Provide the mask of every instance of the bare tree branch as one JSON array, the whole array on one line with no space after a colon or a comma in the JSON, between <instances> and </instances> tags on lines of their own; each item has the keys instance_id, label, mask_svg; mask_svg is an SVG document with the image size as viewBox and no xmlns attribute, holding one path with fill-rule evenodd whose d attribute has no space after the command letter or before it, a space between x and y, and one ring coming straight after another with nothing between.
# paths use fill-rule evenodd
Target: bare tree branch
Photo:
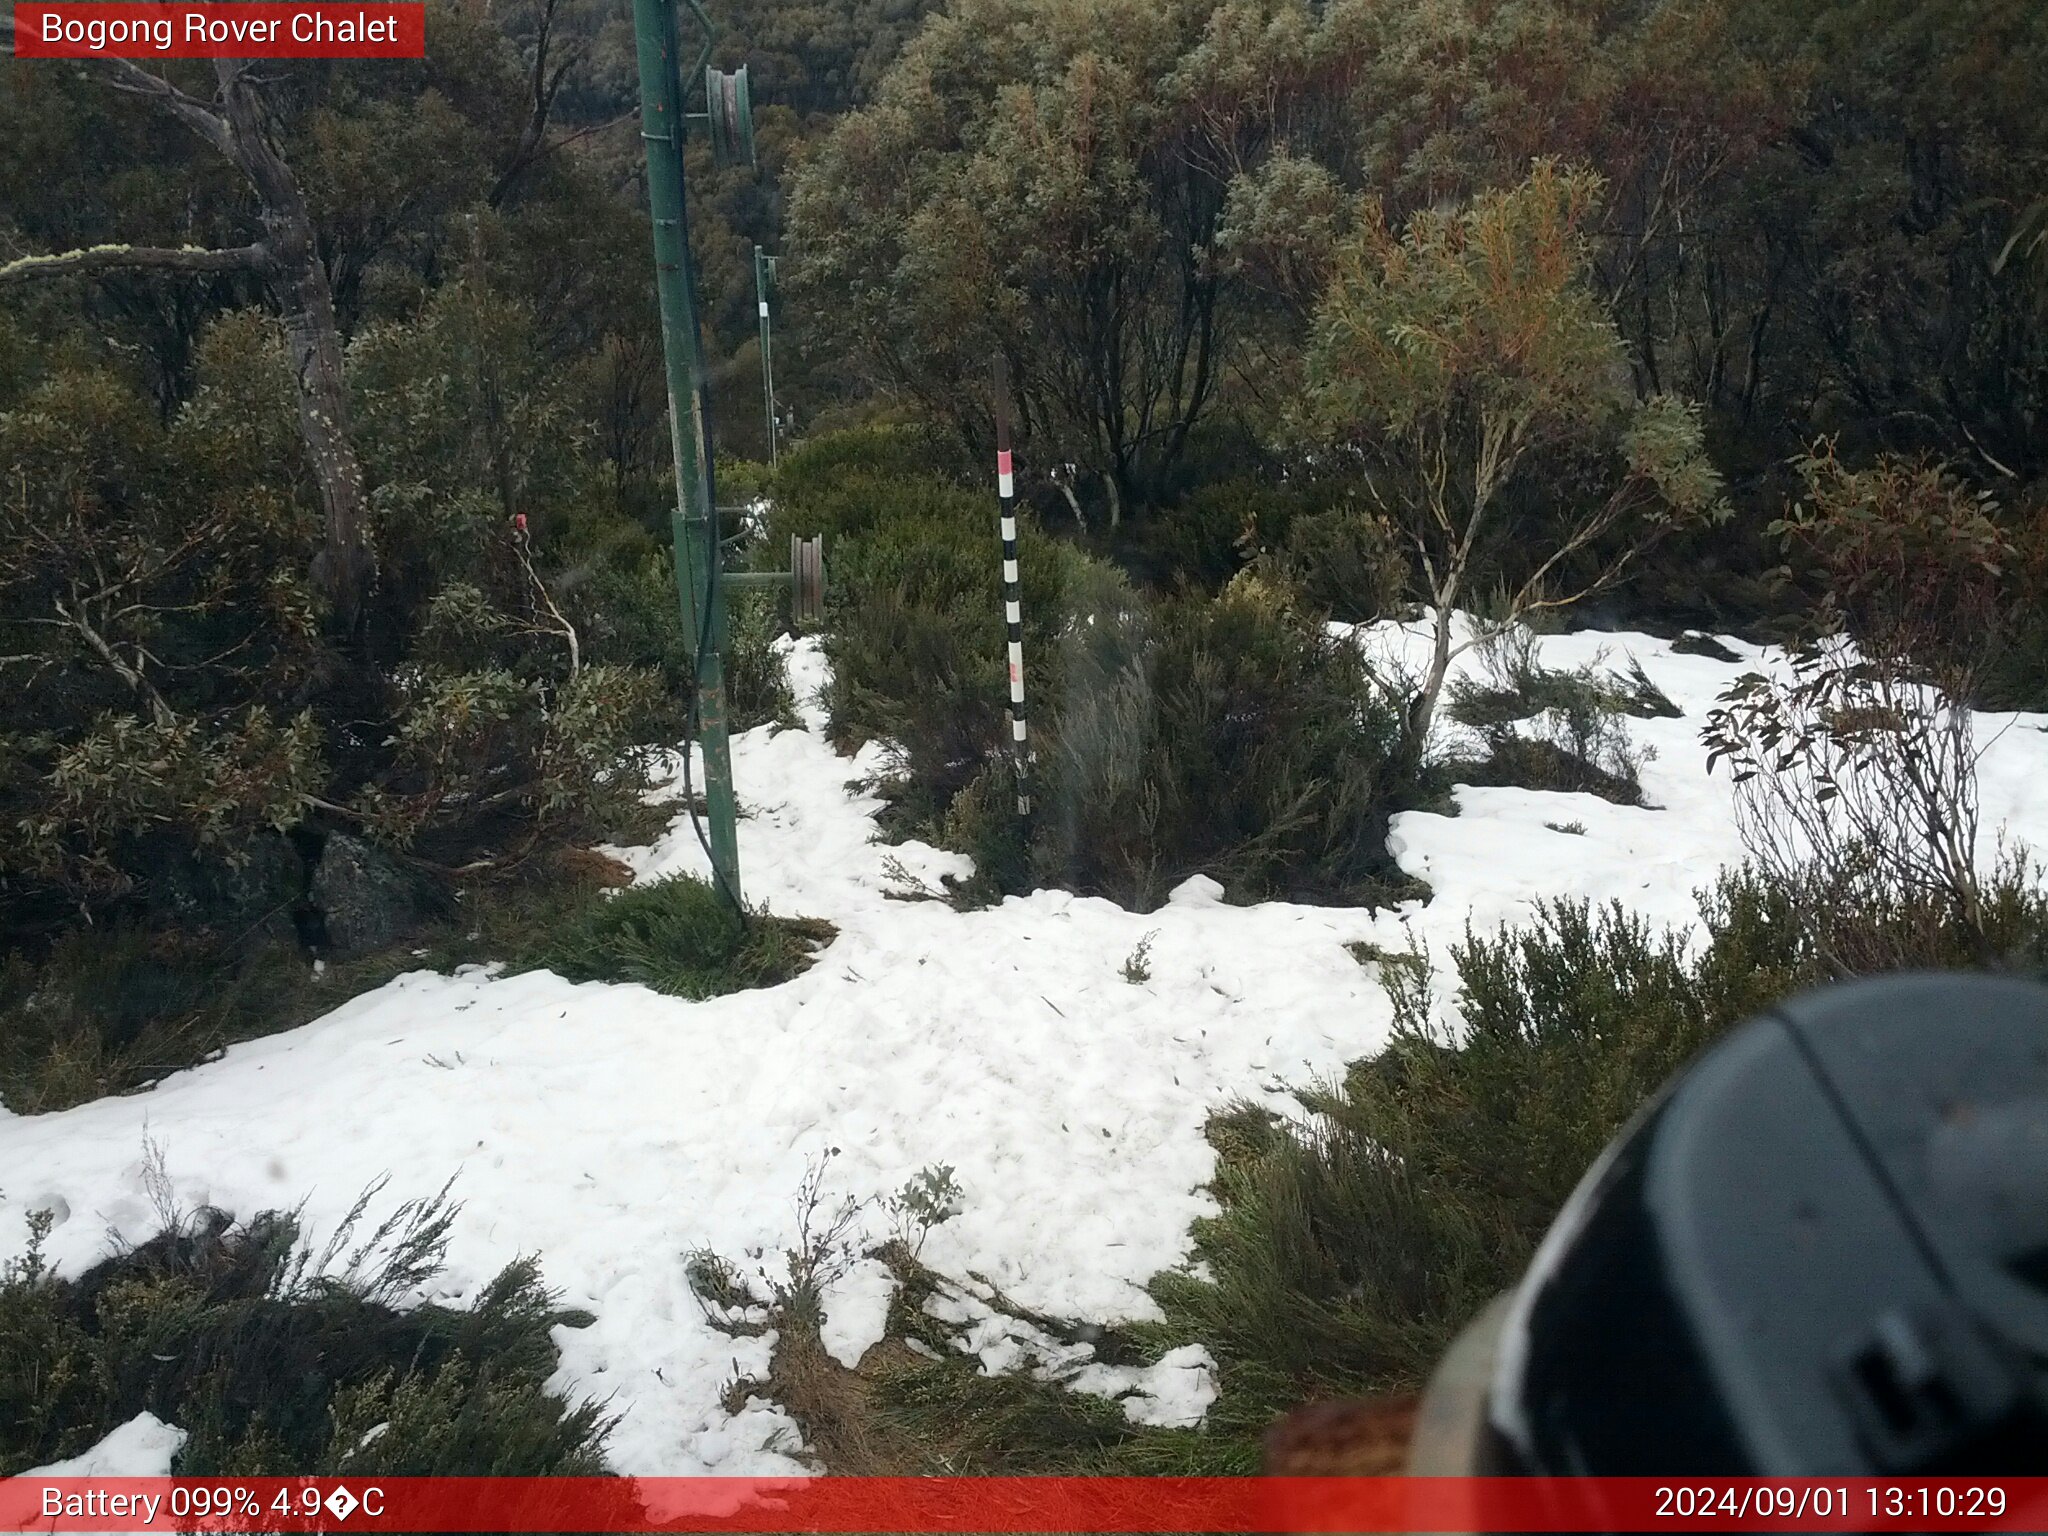
<instances>
[{"instance_id":1,"label":"bare tree branch","mask_svg":"<svg viewBox=\"0 0 2048 1536\"><path fill-rule=\"evenodd\" d=\"M58 599L54 604L54 610L122 680L148 704L154 723L161 728L174 728L179 722L179 718L161 694L138 667L122 659L112 645L92 624L82 609L73 609Z\"/></svg>"},{"instance_id":2,"label":"bare tree branch","mask_svg":"<svg viewBox=\"0 0 2048 1536\"><path fill-rule=\"evenodd\" d=\"M503 204L526 171L554 148L546 142L547 129L554 101L568 73L581 58L583 50L575 47L550 70L549 57L559 0L546 0L539 19L530 84L529 118L506 168L498 178L486 202L495 209Z\"/></svg>"},{"instance_id":3,"label":"bare tree branch","mask_svg":"<svg viewBox=\"0 0 2048 1536\"><path fill-rule=\"evenodd\" d=\"M222 154L235 159L233 134L225 118L161 77L143 69L129 60L117 57L105 60L112 77L105 80L109 88L122 93L142 96L157 101Z\"/></svg>"},{"instance_id":4,"label":"bare tree branch","mask_svg":"<svg viewBox=\"0 0 2048 1536\"><path fill-rule=\"evenodd\" d=\"M266 260L262 246L255 245L219 250L196 247L153 247L113 244L85 248L58 254L27 256L0 265L0 286L33 278L88 275L109 271L150 269L194 273L255 270Z\"/></svg>"}]
</instances>

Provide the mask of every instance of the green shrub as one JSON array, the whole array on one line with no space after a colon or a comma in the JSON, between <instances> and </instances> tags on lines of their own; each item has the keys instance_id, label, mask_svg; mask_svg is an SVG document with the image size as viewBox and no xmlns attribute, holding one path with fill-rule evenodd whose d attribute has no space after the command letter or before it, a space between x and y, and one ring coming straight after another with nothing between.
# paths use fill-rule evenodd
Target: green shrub
<instances>
[{"instance_id":1,"label":"green shrub","mask_svg":"<svg viewBox=\"0 0 2048 1536\"><path fill-rule=\"evenodd\" d=\"M1302 1095L1319 1117L1309 1126L1281 1125L1257 1106L1237 1105L1211 1121L1221 1213L1196 1225L1195 1252L1207 1276L1175 1271L1153 1281L1169 1340L1205 1342L1219 1360L1222 1393L1208 1430L1252 1447L1276 1414L1311 1396L1372 1393L1418 1386L1459 1329L1487 1298L1514 1283L1558 1208L1608 1141L1657 1088L1726 1030L1787 995L1835 976L1825 936L1853 930L1864 950L1899 968L1968 966L1976 940L1931 903L1902 898L1877 910L1829 910L1827 892L1770 885L1752 869L1729 873L1701 897L1706 939L1689 947L1622 911L1562 902L1544 907L1530 924L1468 939L1453 950L1465 1028L1457 1037L1430 1015L1427 958L1374 955L1397 1008L1394 1035L1381 1055L1353 1066L1341 1083ZM1989 900L2008 964L2036 968L2048 960L2048 897L2017 868L2007 867Z\"/></svg>"},{"instance_id":2,"label":"green shrub","mask_svg":"<svg viewBox=\"0 0 2048 1536\"><path fill-rule=\"evenodd\" d=\"M269 1211L239 1226L218 1210L173 1218L165 1233L70 1280L53 1277L40 1264L45 1223L32 1223L30 1250L0 1277L0 1476L77 1454L144 1410L189 1431L174 1468L185 1476L319 1474L587 1476L603 1473L602 1445L613 1424L594 1403L570 1404L546 1390L559 1361L550 1330L591 1320L560 1309L531 1258L508 1265L465 1310L407 1302L440 1270L455 1207L442 1195L405 1203L339 1268L335 1260L354 1238L374 1186L318 1256L300 1244L297 1214Z\"/></svg>"},{"instance_id":3,"label":"green shrub","mask_svg":"<svg viewBox=\"0 0 2048 1536\"><path fill-rule=\"evenodd\" d=\"M713 885L690 876L676 875L591 900L524 955L523 964L550 969L572 981L635 982L659 991L696 1000L787 981L810 967L816 947L834 937L832 926L815 920L778 918L756 909L742 923Z\"/></svg>"},{"instance_id":4,"label":"green shrub","mask_svg":"<svg viewBox=\"0 0 2048 1536\"><path fill-rule=\"evenodd\" d=\"M1394 612L1403 600L1409 585L1409 555L1392 524L1359 506L1348 504L1301 516L1289 527L1282 549L1283 568L1307 602L1340 622L1369 622Z\"/></svg>"},{"instance_id":5,"label":"green shrub","mask_svg":"<svg viewBox=\"0 0 2048 1536\"><path fill-rule=\"evenodd\" d=\"M39 962L20 952L0 960L0 1102L19 1115L51 1112L138 1085L204 1059L227 1044L305 1022L356 991L420 962L379 956L339 963L323 978L315 978L293 935L260 933L241 945L208 932L114 924L64 937Z\"/></svg>"},{"instance_id":6,"label":"green shrub","mask_svg":"<svg viewBox=\"0 0 2048 1536\"><path fill-rule=\"evenodd\" d=\"M299 1026L405 971L493 961L534 949L559 927L563 911L589 899L617 869L581 850L570 850L455 889L447 908L388 949L332 959L318 972L310 964L287 913L249 903L249 916L234 929L208 928L168 901L161 921L118 922L62 936L40 954L19 950L0 958L0 1104L17 1114L46 1113L137 1087L207 1059L226 1045ZM658 812L656 823L633 834L652 837L667 814ZM202 905L220 899L202 892Z\"/></svg>"},{"instance_id":7,"label":"green shrub","mask_svg":"<svg viewBox=\"0 0 2048 1536\"><path fill-rule=\"evenodd\" d=\"M1644 718L1678 718L1682 714L1633 658L1626 673L1605 672L1591 664L1568 670L1545 668L1538 659L1535 635L1519 626L1483 649L1483 674L1454 677L1447 689L1447 713L1457 722L1480 730L1529 719L1549 711L1572 716L1615 714Z\"/></svg>"},{"instance_id":8,"label":"green shrub","mask_svg":"<svg viewBox=\"0 0 2048 1536\"><path fill-rule=\"evenodd\" d=\"M1312 608L1339 620L1362 623L1392 610L1402 599L1408 580L1408 554L1389 524L1365 508L1352 485L1308 479L1284 480L1275 475L1263 478L1235 477L1199 487L1174 506L1146 515L1123 539L1118 553L1139 576L1158 589L1192 586L1214 592L1255 561L1297 590Z\"/></svg>"},{"instance_id":9,"label":"green shrub","mask_svg":"<svg viewBox=\"0 0 2048 1536\"><path fill-rule=\"evenodd\" d=\"M1294 508L1277 500L1272 487L1264 481L1236 479L1199 487L1174 507L1157 509L1139 520L1122 539L1122 556L1140 578L1157 587L1192 586L1214 592L1244 568L1260 541L1263 526L1280 527Z\"/></svg>"},{"instance_id":10,"label":"green shrub","mask_svg":"<svg viewBox=\"0 0 2048 1536\"><path fill-rule=\"evenodd\" d=\"M1617 805L1643 806L1645 802L1639 779L1641 758L1611 717L1596 715L1562 721L1559 738L1522 734L1506 728L1484 732L1485 755L1475 760L1448 762L1441 770L1446 778L1475 786L1508 787L1551 792L1591 794Z\"/></svg>"},{"instance_id":11,"label":"green shrub","mask_svg":"<svg viewBox=\"0 0 2048 1536\"><path fill-rule=\"evenodd\" d=\"M770 493L780 514L813 520L789 530L805 533L857 531L832 520L827 509L842 502L848 487L862 481L909 482L942 479L957 466L957 451L928 431L915 426L886 424L864 426L811 437L792 451L784 453L772 477Z\"/></svg>"},{"instance_id":12,"label":"green shrub","mask_svg":"<svg viewBox=\"0 0 2048 1536\"><path fill-rule=\"evenodd\" d=\"M834 669L826 697L836 736L845 745L884 739L896 755L891 830L941 841L975 858L974 900L1049 883L1150 908L1190 874L1209 873L1237 897L1374 898L1401 881L1385 850L1386 819L1407 790L1390 757L1399 717L1354 650L1336 643L1273 582L1242 572L1222 599L1183 596L1152 610L1119 572L1019 521L1027 705L1037 761L1033 828L1016 825L999 544L993 498L934 478L892 478L861 467L895 440L850 445L848 471L832 479L797 461L796 498L777 507L776 518L826 529L831 576L825 649ZM1306 491L1282 497L1290 513ZM1222 492L1195 503L1229 505Z\"/></svg>"},{"instance_id":13,"label":"green shrub","mask_svg":"<svg viewBox=\"0 0 2048 1536\"><path fill-rule=\"evenodd\" d=\"M378 569L360 644L339 644L319 590L320 513L293 420L288 352L276 321L255 312L217 317L199 340L191 395L167 417L114 373L65 367L0 413L0 460L19 467L0 489L0 651L36 664L15 669L0 753L0 941L136 916L166 858L235 870L253 843L293 830L363 830L453 869L524 858L546 843L583 837L636 801L647 746L673 741L673 641L641 613L610 623L621 591L645 597L655 548L645 532L610 512L552 366L524 309L451 284L412 320L364 326L349 354L368 492L365 518ZM232 912L180 913L180 921L230 923Z\"/></svg>"},{"instance_id":14,"label":"green shrub","mask_svg":"<svg viewBox=\"0 0 2048 1536\"><path fill-rule=\"evenodd\" d=\"M1208 874L1236 898L1377 899L1406 884L1385 852L1386 821L1408 790L1396 767L1399 713L1353 648L1332 640L1263 583L1242 576L1220 600L1177 599L1149 614L1133 603L1076 617L1059 662L1063 686L1040 737L1041 804L1032 848L1036 878L1148 910L1192 874Z\"/></svg>"},{"instance_id":15,"label":"green shrub","mask_svg":"<svg viewBox=\"0 0 2048 1536\"><path fill-rule=\"evenodd\" d=\"M796 702L782 658L775 649L775 642L783 633L781 606L785 600L775 592L739 591L728 595L729 642L725 658L725 673L731 728L738 731L766 724L790 726L797 724Z\"/></svg>"},{"instance_id":16,"label":"green shrub","mask_svg":"<svg viewBox=\"0 0 2048 1536\"><path fill-rule=\"evenodd\" d=\"M1008 688L1000 538L994 499L933 480L883 481L855 477L809 505L829 507L826 653L833 666L826 701L836 736L850 744L878 738L891 742L900 774L916 798L912 824L929 831L1005 740ZM1020 519L1019 554L1027 680L1035 700L1055 686L1055 640L1073 607L1072 590L1093 564L1074 549L1046 538L1027 515Z\"/></svg>"}]
</instances>

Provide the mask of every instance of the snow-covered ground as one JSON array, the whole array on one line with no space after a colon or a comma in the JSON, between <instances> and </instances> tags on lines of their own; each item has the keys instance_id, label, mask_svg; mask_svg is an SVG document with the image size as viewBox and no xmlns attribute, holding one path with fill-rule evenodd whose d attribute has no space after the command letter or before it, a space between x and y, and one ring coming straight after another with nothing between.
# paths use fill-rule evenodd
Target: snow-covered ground
<instances>
[{"instance_id":1,"label":"snow-covered ground","mask_svg":"<svg viewBox=\"0 0 2048 1536\"><path fill-rule=\"evenodd\" d=\"M1739 853L1728 776L1707 777L1697 732L1717 693L1743 669L1640 636L1577 634L1540 642L1547 666L1637 660L1686 715L1627 724L1656 755L1642 773L1650 810L1514 789L1459 790L1460 816L1403 815L1392 837L1402 867L1429 880L1436 900L1393 913L1284 905L1231 908L1200 878L1148 916L1054 891L966 915L935 901L898 901L890 861L927 883L966 866L953 854L871 842L876 802L848 786L881 763L835 757L819 733L817 653L801 644L788 655L808 728L735 739L743 878L750 899L837 923L841 934L807 975L777 988L694 1004L628 986L569 983L549 974L411 973L288 1034L250 1042L142 1093L35 1118L0 1114L0 1259L23 1248L29 1211L56 1213L48 1257L69 1272L154 1229L145 1147L158 1144L180 1200L248 1214L301 1202L317 1242L373 1179L390 1174L389 1201L438 1189L452 1174L464 1202L438 1297L460 1303L516 1254L539 1251L548 1281L598 1321L562 1331L562 1385L624 1411L612 1460L629 1473L783 1474L797 1470L795 1427L771 1405L724 1414L719 1389L734 1373L765 1370L770 1340L729 1338L707 1324L685 1278L686 1256L701 1247L775 1268L795 1233L794 1191L823 1157L834 1194L886 1196L926 1165L951 1165L965 1197L959 1217L931 1231L923 1257L943 1274L983 1273L1016 1301L1044 1312L1108 1319L1149 1315L1146 1278L1182 1262L1213 1162L1200 1130L1209 1111L1238 1095L1298 1111L1283 1087L1336 1071L1382 1043L1390 1010L1373 976L1344 950L1353 939L1399 949L1418 933L1442 963L1465 929L1520 919L1543 896L1618 898L1658 923L1691 924L1694 892ZM1984 828L2048 849L2048 719L1984 719ZM1139 1381L1093 1365L1083 1387L1140 1390L1126 1411L1154 1422L1192 1417L1209 1397L1200 1351L1182 1351ZM848 1360L879 1335L887 1285L863 1267L835 1295L826 1341ZM1053 1348L989 1321L968 1292L950 1303L991 1367ZM653 846L623 853L642 878L707 866L685 819ZM1384 628L1358 638L1381 651L1421 654L1421 631ZM1127 982L1122 965L1149 935L1151 980Z\"/></svg>"}]
</instances>

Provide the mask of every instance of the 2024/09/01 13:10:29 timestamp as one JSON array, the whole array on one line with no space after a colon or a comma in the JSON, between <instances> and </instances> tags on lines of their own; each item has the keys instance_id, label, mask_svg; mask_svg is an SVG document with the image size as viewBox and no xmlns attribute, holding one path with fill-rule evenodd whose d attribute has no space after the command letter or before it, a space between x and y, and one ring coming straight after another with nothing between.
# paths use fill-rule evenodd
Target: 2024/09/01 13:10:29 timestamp
<instances>
[{"instance_id":1,"label":"2024/09/01 13:10:29 timestamp","mask_svg":"<svg viewBox=\"0 0 2048 1536\"><path fill-rule=\"evenodd\" d=\"M2000 1520L2008 1513L2008 1491L1998 1483L1928 1481L1899 1483L1867 1482L1840 1484L1805 1482L1782 1485L1756 1484L1679 1483L1657 1487L1654 1513L1660 1518L1692 1519L1765 1518L1837 1520L1862 1516L1876 1522L1921 1518L1944 1520Z\"/></svg>"}]
</instances>

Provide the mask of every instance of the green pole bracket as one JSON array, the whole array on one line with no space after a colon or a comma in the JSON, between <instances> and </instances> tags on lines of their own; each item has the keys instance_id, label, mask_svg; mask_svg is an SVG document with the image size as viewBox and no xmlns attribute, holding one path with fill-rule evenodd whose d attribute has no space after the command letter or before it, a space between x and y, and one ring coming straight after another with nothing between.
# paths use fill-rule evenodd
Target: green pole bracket
<instances>
[{"instance_id":1,"label":"green pole bracket","mask_svg":"<svg viewBox=\"0 0 2048 1536\"><path fill-rule=\"evenodd\" d=\"M791 593L791 620L799 628L811 627L822 621L825 584L822 535L807 539L791 536L790 567L782 571L726 572L721 579L728 590L786 590Z\"/></svg>"}]
</instances>

